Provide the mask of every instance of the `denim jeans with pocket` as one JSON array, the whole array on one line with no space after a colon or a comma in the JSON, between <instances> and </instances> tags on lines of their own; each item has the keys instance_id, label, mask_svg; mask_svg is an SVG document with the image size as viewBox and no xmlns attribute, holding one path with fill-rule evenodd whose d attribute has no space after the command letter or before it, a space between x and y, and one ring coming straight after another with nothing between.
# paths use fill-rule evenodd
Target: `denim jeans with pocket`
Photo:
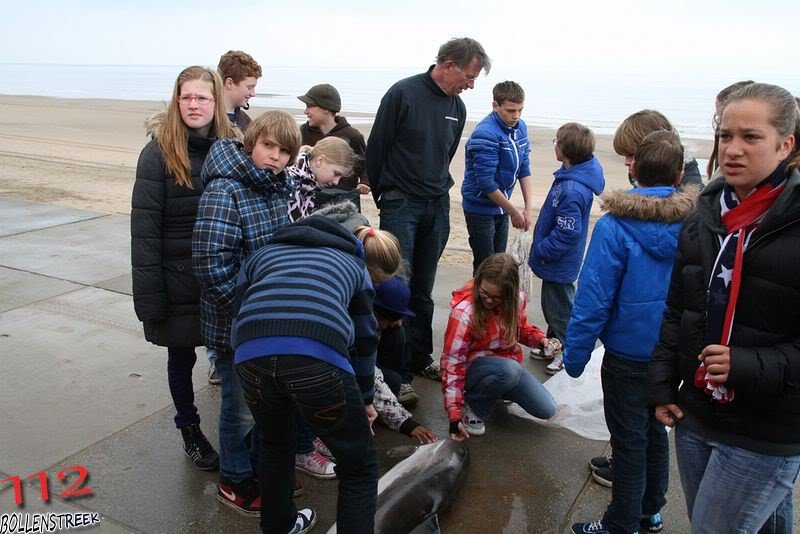
<instances>
[{"instance_id":1,"label":"denim jeans with pocket","mask_svg":"<svg viewBox=\"0 0 800 534\"><path fill-rule=\"evenodd\" d=\"M502 399L514 402L530 414L541 419L548 419L554 416L556 411L556 403L549 391L532 375L515 360L497 356L481 356L474 360L467 370L464 394L466 402L475 414L482 418L488 417L496 403Z\"/></svg>"},{"instance_id":2,"label":"denim jeans with pocket","mask_svg":"<svg viewBox=\"0 0 800 534\"><path fill-rule=\"evenodd\" d=\"M675 436L677 460L683 489L693 534L726 532L737 533L788 533L792 531L792 491L800 469L800 456L770 456L705 439L684 427L678 425ZM616 472L616 450L614 468Z\"/></svg>"},{"instance_id":3,"label":"denim jeans with pocket","mask_svg":"<svg viewBox=\"0 0 800 534\"><path fill-rule=\"evenodd\" d=\"M631 533L638 531L640 518L658 513L666 502L665 495L668 487L669 467L669 446L665 426L656 420L653 408L646 406L648 362L627 359L617 356L606 349L601 371L605 418L611 439L614 479L612 490L612 498L605 515L605 521L611 532Z\"/></svg>"},{"instance_id":4,"label":"denim jeans with pocket","mask_svg":"<svg viewBox=\"0 0 800 534\"><path fill-rule=\"evenodd\" d=\"M509 214L495 215L490 215L471 213L465 211L464 215L469 237L469 244L473 254L473 275L484 260L493 254L506 252L509 229Z\"/></svg>"},{"instance_id":5,"label":"denim jeans with pocket","mask_svg":"<svg viewBox=\"0 0 800 534\"><path fill-rule=\"evenodd\" d=\"M238 483L252 477L257 465L256 431L253 418L243 396L241 384L236 372L233 352L226 350L218 350L215 364L221 383L221 396L219 420L219 444L220 476L228 482Z\"/></svg>"},{"instance_id":6,"label":"denim jeans with pocket","mask_svg":"<svg viewBox=\"0 0 800 534\"><path fill-rule=\"evenodd\" d=\"M554 337L563 343L566 339L566 333L572 310L575 294L575 284L571 283L565 284L550 282L543 280L541 290L541 304L542 310L547 326L546 336L549 338Z\"/></svg>"},{"instance_id":7,"label":"denim jeans with pocket","mask_svg":"<svg viewBox=\"0 0 800 534\"><path fill-rule=\"evenodd\" d=\"M337 506L337 530L343 533L372 533L376 508L378 469L376 450L361 393L354 376L326 362L307 356L281 355L263 357L245 361L237 366L247 402L258 425L266 430L260 434L259 478L262 503L261 526L263 532L270 534L288 532L294 524L297 512L292 497L295 477L296 415L297 411L309 427L327 446L336 458L336 472L339 483Z\"/></svg>"},{"instance_id":8,"label":"denim jeans with pocket","mask_svg":"<svg viewBox=\"0 0 800 534\"><path fill-rule=\"evenodd\" d=\"M406 198L382 199L380 209L380 228L393 234L399 241L403 258L409 263L411 272L409 284L411 292L409 307L417 316L406 319L406 347L410 364L417 372L432 363L433 343L432 325L434 310L432 296L439 260L444 250L449 237L450 227L449 212L450 206L449 195L445 194L431 199Z\"/></svg>"}]
</instances>

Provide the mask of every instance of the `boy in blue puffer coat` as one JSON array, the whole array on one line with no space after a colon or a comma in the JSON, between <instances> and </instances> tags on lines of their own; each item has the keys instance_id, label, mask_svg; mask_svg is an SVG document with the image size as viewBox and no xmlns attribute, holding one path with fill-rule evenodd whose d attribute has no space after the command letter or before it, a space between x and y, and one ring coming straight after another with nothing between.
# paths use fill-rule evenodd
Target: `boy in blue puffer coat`
<instances>
[{"instance_id":1,"label":"boy in blue puffer coat","mask_svg":"<svg viewBox=\"0 0 800 534\"><path fill-rule=\"evenodd\" d=\"M493 111L475 127L465 147L465 174L461 189L463 209L473 256L473 275L484 259L496 253L506 252L509 217L514 228L528 230L532 221L532 183L529 158L530 149L526 124L520 118L524 105L525 94L520 85L512 81L497 83L493 89ZM518 179L520 183L524 202L524 209L522 213L509 201Z\"/></svg>"},{"instance_id":2,"label":"boy in blue puffer coat","mask_svg":"<svg viewBox=\"0 0 800 534\"><path fill-rule=\"evenodd\" d=\"M669 456L666 428L655 419L653 409L646 406L648 364L659 334L681 223L694 206L697 190L675 191L682 177L683 151L677 133L661 130L647 135L636 151L630 168L637 187L628 191L618 191L603 195L601 202L606 214L596 224L578 284L578 289L567 333L563 361L568 374L575 378L582 374L599 338L606 349L601 372L606 422L611 436L614 474L611 503L600 522L575 524L573 533L640 532L660 532L662 523L659 513L664 504L668 480Z\"/></svg>"},{"instance_id":3,"label":"boy in blue puffer coat","mask_svg":"<svg viewBox=\"0 0 800 534\"><path fill-rule=\"evenodd\" d=\"M579 273L585 249L593 197L603 191L605 184L603 169L594 154L595 142L593 134L589 128L577 123L567 123L560 127L553 142L556 157L563 165L554 173L555 179L541 209L535 228L529 259L532 272L542 280L541 307L548 326L546 337L564 341L575 294L575 283ZM549 374L555 374L563 368L561 352L546 355L538 351L532 351L531 356L537 359L554 359L544 370Z\"/></svg>"}]
</instances>

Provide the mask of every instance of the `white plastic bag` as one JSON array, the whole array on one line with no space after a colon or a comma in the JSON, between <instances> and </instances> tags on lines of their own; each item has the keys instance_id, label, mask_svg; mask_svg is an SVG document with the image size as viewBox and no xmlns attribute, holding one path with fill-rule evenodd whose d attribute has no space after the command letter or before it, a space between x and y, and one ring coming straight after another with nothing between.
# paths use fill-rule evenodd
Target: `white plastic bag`
<instances>
[{"instance_id":1,"label":"white plastic bag","mask_svg":"<svg viewBox=\"0 0 800 534\"><path fill-rule=\"evenodd\" d=\"M507 248L507 253L513 257L519 265L520 287L524 289L525 293L529 298L532 293L534 276L528 263L528 259L532 241L532 231L523 231L519 230L514 232L511 244Z\"/></svg>"},{"instance_id":2,"label":"white plastic bag","mask_svg":"<svg viewBox=\"0 0 800 534\"><path fill-rule=\"evenodd\" d=\"M605 348L601 346L594 350L583 374L577 379L573 379L564 371L558 373L544 383L545 388L551 393L557 404L557 411L555 416L548 420L541 420L530 415L517 405L513 404L509 406L509 413L524 418L535 421L543 425L565 428L585 438L595 440L607 441L611 438L606 425L603 409L603 396L600 372Z\"/></svg>"}]
</instances>

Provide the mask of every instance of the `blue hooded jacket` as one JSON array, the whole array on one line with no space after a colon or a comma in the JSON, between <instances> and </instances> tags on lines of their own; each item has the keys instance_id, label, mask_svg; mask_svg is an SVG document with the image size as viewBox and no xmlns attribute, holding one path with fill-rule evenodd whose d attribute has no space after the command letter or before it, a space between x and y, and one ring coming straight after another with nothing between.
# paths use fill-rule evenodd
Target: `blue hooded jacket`
<instances>
[{"instance_id":1,"label":"blue hooded jacket","mask_svg":"<svg viewBox=\"0 0 800 534\"><path fill-rule=\"evenodd\" d=\"M679 192L672 187L648 187L610 193L602 196L602 207L607 213L596 224L583 267L564 345L564 363L569 376L578 377L589 360L597 339L601 340L608 350L623 358L639 361L648 361L657 342L677 246L681 223L693 207L697 194L694 188Z\"/></svg>"},{"instance_id":2,"label":"blue hooded jacket","mask_svg":"<svg viewBox=\"0 0 800 534\"><path fill-rule=\"evenodd\" d=\"M486 196L499 189L508 199L512 195L517 179L530 176L529 145L526 124L521 119L514 128L506 126L496 112L492 112L475 127L465 147L465 176L461 187L462 199L462 206L465 212L486 215L503 215L505 211Z\"/></svg>"},{"instance_id":3,"label":"blue hooded jacket","mask_svg":"<svg viewBox=\"0 0 800 534\"><path fill-rule=\"evenodd\" d=\"M594 194L598 195L603 191L605 184L603 170L596 157L592 156L590 160L573 166L567 169L563 166L554 172L555 179L541 209L535 228L533 241L529 258L529 264L534 274L545 281L564 284L571 283L577 279L580 269L587 238L590 212Z\"/></svg>"}]
</instances>

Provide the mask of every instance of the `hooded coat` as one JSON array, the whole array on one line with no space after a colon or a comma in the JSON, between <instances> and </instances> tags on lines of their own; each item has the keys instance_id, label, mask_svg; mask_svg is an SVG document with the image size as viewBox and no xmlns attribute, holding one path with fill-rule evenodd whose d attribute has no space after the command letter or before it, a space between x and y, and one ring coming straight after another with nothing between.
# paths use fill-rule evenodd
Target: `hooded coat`
<instances>
[{"instance_id":1,"label":"hooded coat","mask_svg":"<svg viewBox=\"0 0 800 534\"><path fill-rule=\"evenodd\" d=\"M200 290L192 274L191 261L191 241L199 200L203 190L203 183L200 176L203 163L215 139L190 134L188 138L188 154L191 166L191 188L178 185L174 177L167 170L161 149L157 140L165 118L165 113L160 113L147 120L148 133L152 138L142 151L138 160L131 207L131 252L134 311L143 325L146 340L159 346L192 347L203 345L200 335Z\"/></svg>"},{"instance_id":2,"label":"hooded coat","mask_svg":"<svg viewBox=\"0 0 800 534\"><path fill-rule=\"evenodd\" d=\"M657 341L681 224L694 206L696 189L677 193L674 187L649 187L608 193L601 198L602 208L607 212L596 224L580 276L575 300L564 346L564 366L571 376L579 376L589 360L597 339L601 340L607 349L621 358L647 362Z\"/></svg>"},{"instance_id":3,"label":"hooded coat","mask_svg":"<svg viewBox=\"0 0 800 534\"><path fill-rule=\"evenodd\" d=\"M574 282L578 277L585 249L593 196L602 193L605 185L603 169L596 157L592 156L591 160L566 168L562 166L554 173L555 179L542 207L535 226L533 241L529 258L529 264L534 274L543 280L554 283L566 284Z\"/></svg>"},{"instance_id":4,"label":"hooded coat","mask_svg":"<svg viewBox=\"0 0 800 534\"><path fill-rule=\"evenodd\" d=\"M193 271L202 291L201 303L203 340L208 347L219 350L230 350L230 326L232 318L236 280L241 264L247 256L267 244L274 231L288 224L287 210L290 193L295 186L284 171L276 175L267 169L258 169L245 151L241 141L224 138L213 145L202 169L202 177L205 189L199 203L192 243L192 257Z\"/></svg>"},{"instance_id":5,"label":"hooded coat","mask_svg":"<svg viewBox=\"0 0 800 534\"><path fill-rule=\"evenodd\" d=\"M653 405L679 404L686 416L680 423L702 437L762 454L783 456L800 454L800 289L800 174L796 168L788 177L785 188L749 238L749 244L743 256L743 270L730 343L730 368L727 385L735 391L734 401L726 403L712 402L710 396L694 385L694 374L700 363L697 357L705 346L707 290L715 259L720 249L720 238L727 234L720 215L720 198L725 178L721 176L706 186L697 202L697 208L687 219L681 232L660 334L648 371L648 404Z\"/></svg>"}]
</instances>

